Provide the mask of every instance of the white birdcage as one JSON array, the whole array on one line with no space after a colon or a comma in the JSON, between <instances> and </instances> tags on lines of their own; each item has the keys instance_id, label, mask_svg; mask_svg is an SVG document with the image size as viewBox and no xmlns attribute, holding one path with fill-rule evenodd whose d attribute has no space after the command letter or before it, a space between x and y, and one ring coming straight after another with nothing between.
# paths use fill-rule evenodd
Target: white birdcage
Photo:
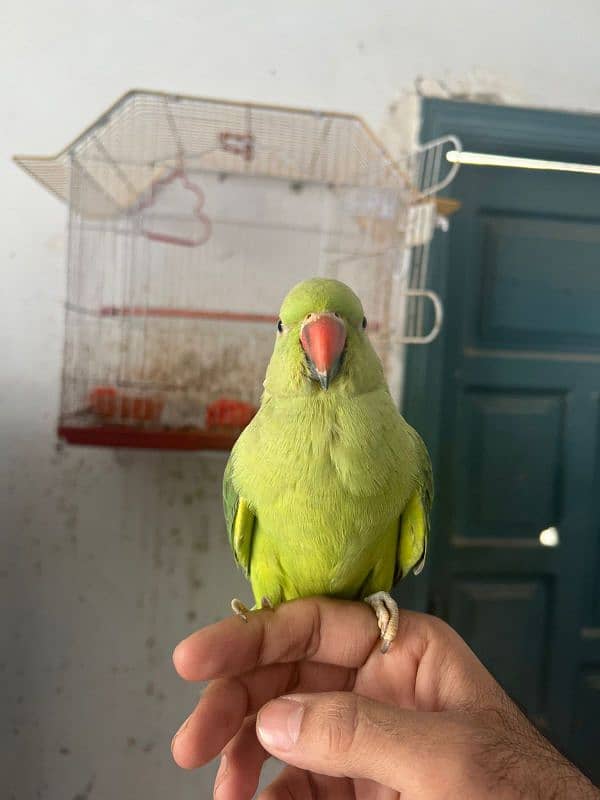
<instances>
[{"instance_id":1,"label":"white birdcage","mask_svg":"<svg viewBox=\"0 0 600 800\"><path fill-rule=\"evenodd\" d=\"M349 284L363 300L374 345L382 360L393 392L399 390L398 366L403 343L432 341L441 324L441 304L425 287L428 248L437 220L436 192L451 181L457 167L446 162L445 153L460 146L452 136L427 144L399 164L392 159L361 120L355 116L131 91L55 158L17 157L15 161L69 204L68 277L60 436L74 443L195 449L228 446L258 406L265 368L272 350L278 308L284 295L295 282L316 275L335 277ZM435 311L433 329L423 331L423 303L432 301ZM403 296L419 297L407 316Z\"/></svg>"}]
</instances>

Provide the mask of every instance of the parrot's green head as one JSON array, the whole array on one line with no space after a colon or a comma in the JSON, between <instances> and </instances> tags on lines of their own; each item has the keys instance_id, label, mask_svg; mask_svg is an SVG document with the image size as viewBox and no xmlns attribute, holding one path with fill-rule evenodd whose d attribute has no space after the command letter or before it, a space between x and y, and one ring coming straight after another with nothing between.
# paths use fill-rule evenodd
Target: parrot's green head
<instances>
[{"instance_id":1,"label":"parrot's green head","mask_svg":"<svg viewBox=\"0 0 600 800\"><path fill-rule=\"evenodd\" d=\"M277 326L277 337L264 384L266 397L286 397L319 393L355 395L371 391L385 384L382 366L367 336L367 323L361 302L351 289L343 283L334 279L314 278L296 285L283 301Z\"/></svg>"}]
</instances>

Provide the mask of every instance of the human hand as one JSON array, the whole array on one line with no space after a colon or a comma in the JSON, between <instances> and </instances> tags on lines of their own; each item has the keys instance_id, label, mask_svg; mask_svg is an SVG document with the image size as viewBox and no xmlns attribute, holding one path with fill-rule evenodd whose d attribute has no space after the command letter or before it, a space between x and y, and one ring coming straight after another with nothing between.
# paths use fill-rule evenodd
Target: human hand
<instances>
[{"instance_id":1,"label":"human hand","mask_svg":"<svg viewBox=\"0 0 600 800\"><path fill-rule=\"evenodd\" d=\"M222 751L222 763L214 786L217 800L249 800L254 796L264 761L272 754L289 764L260 796L261 800L302 800L309 798L372 800L417 800L509 798L599 798L600 793L533 728L453 629L434 617L401 610L398 635L386 656L379 651L379 633L373 612L364 604L311 598L252 613L245 625L232 617L196 632L178 645L173 658L178 674L190 681L211 680L199 703L175 736L172 745L174 760L185 769L202 766Z\"/></svg>"}]
</instances>

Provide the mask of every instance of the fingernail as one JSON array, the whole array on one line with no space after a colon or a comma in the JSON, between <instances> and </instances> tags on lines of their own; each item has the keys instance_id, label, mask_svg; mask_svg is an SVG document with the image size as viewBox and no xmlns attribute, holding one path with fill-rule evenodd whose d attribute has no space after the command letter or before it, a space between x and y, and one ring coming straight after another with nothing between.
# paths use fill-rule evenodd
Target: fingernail
<instances>
[{"instance_id":1,"label":"fingernail","mask_svg":"<svg viewBox=\"0 0 600 800\"><path fill-rule=\"evenodd\" d=\"M224 752L221 757L220 765L215 779L214 791L216 796L218 793L219 787L226 777L228 772L227 757Z\"/></svg>"},{"instance_id":2,"label":"fingernail","mask_svg":"<svg viewBox=\"0 0 600 800\"><path fill-rule=\"evenodd\" d=\"M304 710L304 706L298 701L287 698L281 698L267 704L259 713L257 721L257 733L265 746L281 751L290 750L298 740Z\"/></svg>"}]
</instances>

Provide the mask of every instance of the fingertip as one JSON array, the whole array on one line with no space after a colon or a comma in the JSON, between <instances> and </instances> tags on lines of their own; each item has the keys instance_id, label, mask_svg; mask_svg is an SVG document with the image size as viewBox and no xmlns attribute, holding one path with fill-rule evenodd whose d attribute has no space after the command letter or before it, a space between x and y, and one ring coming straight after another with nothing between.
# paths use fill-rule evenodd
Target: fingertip
<instances>
[{"instance_id":1,"label":"fingertip","mask_svg":"<svg viewBox=\"0 0 600 800\"><path fill-rule=\"evenodd\" d=\"M212 677L209 654L203 652L204 648L201 645L204 639L204 629L193 633L189 636L177 644L172 653L172 659L175 669L181 678L187 681L194 682L202 681Z\"/></svg>"},{"instance_id":2,"label":"fingertip","mask_svg":"<svg viewBox=\"0 0 600 800\"><path fill-rule=\"evenodd\" d=\"M172 750L172 755L175 762L177 766L187 771L191 771L197 768L201 765L189 760L185 756L181 756L174 750Z\"/></svg>"},{"instance_id":3,"label":"fingertip","mask_svg":"<svg viewBox=\"0 0 600 800\"><path fill-rule=\"evenodd\" d=\"M252 626L241 624L238 619L232 617L207 626L192 633L175 647L172 656L174 666L179 675L185 680L195 682L208 680L236 670L231 670L231 654L243 650L245 641L247 646L247 635L244 630Z\"/></svg>"},{"instance_id":4,"label":"fingertip","mask_svg":"<svg viewBox=\"0 0 600 800\"><path fill-rule=\"evenodd\" d=\"M175 740L173 740L171 744L171 751L172 757L177 766L183 769L188 770L194 769L192 765L188 763L186 759L180 755L179 750L176 745Z\"/></svg>"},{"instance_id":5,"label":"fingertip","mask_svg":"<svg viewBox=\"0 0 600 800\"><path fill-rule=\"evenodd\" d=\"M187 770L191 770L196 768L201 765L194 756L193 750L186 746L185 737L181 737L182 732L188 722L186 721L173 737L171 744L171 752L174 762L181 768Z\"/></svg>"},{"instance_id":6,"label":"fingertip","mask_svg":"<svg viewBox=\"0 0 600 800\"><path fill-rule=\"evenodd\" d=\"M215 778L214 787L214 796L215 798L224 796L224 785L229 774L229 770L227 754L224 751L221 756L220 764Z\"/></svg>"},{"instance_id":7,"label":"fingertip","mask_svg":"<svg viewBox=\"0 0 600 800\"><path fill-rule=\"evenodd\" d=\"M172 655L172 659L174 667L178 674L183 678L189 680L187 668L187 648L186 644L187 640L182 640L174 649Z\"/></svg>"}]
</instances>

